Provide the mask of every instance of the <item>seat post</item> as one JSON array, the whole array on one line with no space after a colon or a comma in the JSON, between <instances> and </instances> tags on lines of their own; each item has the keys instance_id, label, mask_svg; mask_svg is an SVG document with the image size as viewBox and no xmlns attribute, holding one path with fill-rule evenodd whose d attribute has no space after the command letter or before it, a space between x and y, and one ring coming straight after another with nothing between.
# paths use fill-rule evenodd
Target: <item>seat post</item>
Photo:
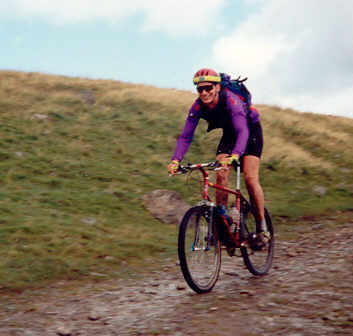
<instances>
[{"instance_id":1,"label":"seat post","mask_svg":"<svg viewBox=\"0 0 353 336\"><path fill-rule=\"evenodd\" d=\"M241 173L240 169L240 165L237 165L236 172L237 175L236 180L236 188L238 192L240 189L240 177Z\"/></svg>"}]
</instances>

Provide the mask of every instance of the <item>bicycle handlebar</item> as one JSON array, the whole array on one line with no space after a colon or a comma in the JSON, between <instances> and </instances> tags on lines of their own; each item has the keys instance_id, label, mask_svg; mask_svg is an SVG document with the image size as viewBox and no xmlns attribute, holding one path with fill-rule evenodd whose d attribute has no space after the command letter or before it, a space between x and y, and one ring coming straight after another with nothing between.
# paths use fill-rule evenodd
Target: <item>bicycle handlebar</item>
<instances>
[{"instance_id":1,"label":"bicycle handlebar","mask_svg":"<svg viewBox=\"0 0 353 336\"><path fill-rule=\"evenodd\" d=\"M216 170L214 169L220 168L220 163L217 161L213 161L213 162L197 164L193 164L189 163L187 165L183 166L179 166L179 168L177 172L176 173L180 172L181 173L186 173L187 171L194 170L202 168L212 170Z\"/></svg>"},{"instance_id":2,"label":"bicycle handlebar","mask_svg":"<svg viewBox=\"0 0 353 336\"><path fill-rule=\"evenodd\" d=\"M187 172L191 170L196 170L201 168L209 170L218 170L222 169L222 166L219 161L213 161L213 162L197 164L193 164L189 163L187 165L183 166L179 166L178 170L173 174L175 175L179 175ZM234 160L232 164L235 169L240 164Z\"/></svg>"}]
</instances>

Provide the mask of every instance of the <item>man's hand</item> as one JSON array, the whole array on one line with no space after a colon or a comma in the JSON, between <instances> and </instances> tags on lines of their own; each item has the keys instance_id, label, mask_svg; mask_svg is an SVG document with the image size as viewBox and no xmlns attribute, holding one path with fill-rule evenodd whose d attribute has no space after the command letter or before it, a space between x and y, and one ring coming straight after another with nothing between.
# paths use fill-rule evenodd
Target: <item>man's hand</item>
<instances>
[{"instance_id":1,"label":"man's hand","mask_svg":"<svg viewBox=\"0 0 353 336\"><path fill-rule=\"evenodd\" d=\"M232 165L235 160L239 165L239 155L234 153L235 154L231 154L231 156L227 157L226 157L219 162L223 165Z\"/></svg>"},{"instance_id":2,"label":"man's hand","mask_svg":"<svg viewBox=\"0 0 353 336\"><path fill-rule=\"evenodd\" d=\"M177 160L172 160L170 164L168 165L168 169L169 173L173 176L178 169L179 167L179 161Z\"/></svg>"}]
</instances>

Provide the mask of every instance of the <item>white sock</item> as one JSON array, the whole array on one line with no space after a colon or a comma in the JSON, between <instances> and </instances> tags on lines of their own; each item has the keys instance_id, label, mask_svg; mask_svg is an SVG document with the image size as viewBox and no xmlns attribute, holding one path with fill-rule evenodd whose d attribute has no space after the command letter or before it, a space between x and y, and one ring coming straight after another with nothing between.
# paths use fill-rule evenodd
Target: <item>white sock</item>
<instances>
[{"instance_id":1,"label":"white sock","mask_svg":"<svg viewBox=\"0 0 353 336\"><path fill-rule=\"evenodd\" d=\"M266 221L264 218L261 222L261 229L263 232L267 232L267 226Z\"/></svg>"}]
</instances>

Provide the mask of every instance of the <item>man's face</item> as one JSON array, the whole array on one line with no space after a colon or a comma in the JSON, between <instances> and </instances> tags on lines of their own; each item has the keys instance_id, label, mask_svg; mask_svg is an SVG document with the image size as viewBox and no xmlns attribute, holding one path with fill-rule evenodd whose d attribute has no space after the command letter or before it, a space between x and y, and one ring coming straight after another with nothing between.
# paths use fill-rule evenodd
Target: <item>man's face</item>
<instances>
[{"instance_id":1,"label":"man's face","mask_svg":"<svg viewBox=\"0 0 353 336\"><path fill-rule=\"evenodd\" d=\"M216 84L209 82L203 82L197 84L197 89L200 98L203 103L211 107L217 103L218 99L218 94L220 90L220 84Z\"/></svg>"}]
</instances>

